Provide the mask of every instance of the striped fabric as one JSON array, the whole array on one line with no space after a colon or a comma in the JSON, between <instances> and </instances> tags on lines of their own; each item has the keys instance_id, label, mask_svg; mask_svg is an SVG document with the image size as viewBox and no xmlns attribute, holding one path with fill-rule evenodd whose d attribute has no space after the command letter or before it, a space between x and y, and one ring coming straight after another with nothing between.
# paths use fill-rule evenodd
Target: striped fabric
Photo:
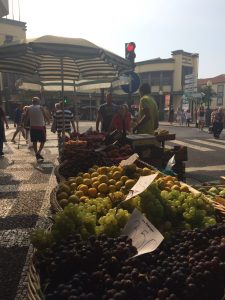
<instances>
[{"instance_id":1,"label":"striped fabric","mask_svg":"<svg viewBox=\"0 0 225 300\"><path fill-rule=\"evenodd\" d=\"M64 109L64 116L65 132L71 132L71 121L73 121L73 115L71 111L67 109ZM63 128L63 110L57 110L53 116L56 121L56 129L58 132L62 132Z\"/></svg>"},{"instance_id":2,"label":"striped fabric","mask_svg":"<svg viewBox=\"0 0 225 300\"><path fill-rule=\"evenodd\" d=\"M113 78L117 77L119 74L132 68L130 62L117 55L97 46L86 40L82 39L65 38L52 36L44 36L34 40L21 43L16 43L0 46L0 72L10 72L23 75L38 76L41 81L60 81L63 74L64 80L72 80L76 81L84 79L90 79Z\"/></svg>"}]
</instances>

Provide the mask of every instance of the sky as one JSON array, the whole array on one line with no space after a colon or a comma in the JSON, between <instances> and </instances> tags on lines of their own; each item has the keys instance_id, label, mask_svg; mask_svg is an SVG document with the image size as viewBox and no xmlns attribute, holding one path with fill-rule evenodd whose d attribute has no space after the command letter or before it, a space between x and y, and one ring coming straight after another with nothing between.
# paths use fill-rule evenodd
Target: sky
<instances>
[{"instance_id":1,"label":"sky","mask_svg":"<svg viewBox=\"0 0 225 300\"><path fill-rule=\"evenodd\" d=\"M38 37L44 35L53 35L69 37L83 38L88 40L125 58L125 42L136 42L136 62L156 58L171 58L171 51L183 49L182 50L189 52L194 53L199 53L199 78L213 77L221 74L225 74L225 0L62 0L9 0L10 17L19 20L19 14L18 3L20 3L20 20L27 23L27 38Z\"/></svg>"}]
</instances>

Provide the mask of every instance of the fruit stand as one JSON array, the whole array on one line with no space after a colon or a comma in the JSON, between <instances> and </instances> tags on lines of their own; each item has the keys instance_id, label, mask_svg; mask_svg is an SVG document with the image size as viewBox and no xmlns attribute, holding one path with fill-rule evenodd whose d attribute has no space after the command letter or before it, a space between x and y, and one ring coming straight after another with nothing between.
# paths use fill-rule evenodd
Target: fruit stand
<instances>
[{"instance_id":1,"label":"fruit stand","mask_svg":"<svg viewBox=\"0 0 225 300\"><path fill-rule=\"evenodd\" d=\"M204 193L179 181L176 177L165 175L150 165L132 156L121 162L111 159L115 149L108 148L111 154L98 157L100 165L91 161L91 157L82 163L72 170L64 170L72 161L67 158L61 168L56 171L58 178L58 184L51 194L51 202L54 207L53 224L48 230L40 229L32 233L32 242L35 249L29 273L29 299L166 299L199 299L220 300L224 297L225 280L225 240L224 236L225 228L224 218L225 212L224 203L219 203L215 197L209 197ZM84 143L74 146L76 154L81 152ZM123 153L129 152L127 148L122 148ZM141 217L133 217L138 212ZM152 237L153 231L157 237Z\"/></svg>"}]
</instances>

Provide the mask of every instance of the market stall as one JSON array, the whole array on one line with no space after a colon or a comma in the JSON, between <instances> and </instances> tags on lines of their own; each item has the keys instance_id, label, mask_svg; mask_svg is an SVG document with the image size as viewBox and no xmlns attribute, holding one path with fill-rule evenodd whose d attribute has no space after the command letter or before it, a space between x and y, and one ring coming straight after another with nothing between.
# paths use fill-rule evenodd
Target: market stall
<instances>
[{"instance_id":1,"label":"market stall","mask_svg":"<svg viewBox=\"0 0 225 300\"><path fill-rule=\"evenodd\" d=\"M221 300L224 294L225 262L225 247L224 234L225 230L224 215L224 204L217 202L217 198L211 197L179 181L176 177L167 176L144 162L140 161L136 155L132 155L118 164L101 165L93 164L89 169L81 170L75 170L70 176L62 177L51 196L53 201L58 204L54 211L52 226L47 230L38 230L32 234L32 240L35 250L29 274L29 287L30 299L52 299L198 299Z\"/></svg>"}]
</instances>

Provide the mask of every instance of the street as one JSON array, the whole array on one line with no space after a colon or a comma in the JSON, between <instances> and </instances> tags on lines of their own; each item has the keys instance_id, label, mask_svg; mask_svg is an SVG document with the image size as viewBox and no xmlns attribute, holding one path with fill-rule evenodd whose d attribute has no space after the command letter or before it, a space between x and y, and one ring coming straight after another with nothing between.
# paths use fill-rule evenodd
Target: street
<instances>
[{"instance_id":1,"label":"street","mask_svg":"<svg viewBox=\"0 0 225 300\"><path fill-rule=\"evenodd\" d=\"M24 139L21 137L20 144L18 150L18 143L14 144L10 142L13 133L15 129L10 124L10 129L6 131L6 137L8 141L4 146L5 157L0 159L0 229L0 299L8 300L17 299L26 299L27 287L27 271L30 261L32 251L32 247L30 246L29 237L34 227L45 227L48 225L49 209L50 205L49 200L51 191L56 184L55 176L53 172L54 166L58 164L57 156L58 155L56 134L51 133L49 127L47 133L47 141L43 153L45 160L42 164L38 164L32 151L28 149ZM221 138L217 141L206 131L202 132L193 127L189 128L161 123L159 128L164 128L176 134L176 140L165 143L167 148L176 145L184 145L188 147L188 160L186 163L186 173L187 183L192 184L200 184L206 181L214 181L219 180L219 176L224 175L225 171L225 157L224 153L225 145L225 133L221 134ZM91 127L95 128L95 122L80 122L80 133ZM16 139L18 142L18 135Z\"/></svg>"}]
</instances>

